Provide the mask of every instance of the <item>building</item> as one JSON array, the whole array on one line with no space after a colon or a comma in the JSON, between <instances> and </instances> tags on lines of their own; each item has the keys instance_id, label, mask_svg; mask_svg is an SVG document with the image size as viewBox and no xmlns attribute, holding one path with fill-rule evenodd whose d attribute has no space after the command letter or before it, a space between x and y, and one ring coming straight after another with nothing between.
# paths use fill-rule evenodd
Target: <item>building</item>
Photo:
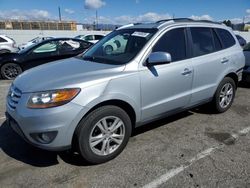
<instances>
[{"instance_id":1,"label":"building","mask_svg":"<svg viewBox=\"0 0 250 188\"><path fill-rule=\"evenodd\" d=\"M72 21L34 21L16 20L3 20L5 21L0 21L0 29L13 30L67 30L76 31L77 27L76 26L76 22Z\"/></svg>"}]
</instances>

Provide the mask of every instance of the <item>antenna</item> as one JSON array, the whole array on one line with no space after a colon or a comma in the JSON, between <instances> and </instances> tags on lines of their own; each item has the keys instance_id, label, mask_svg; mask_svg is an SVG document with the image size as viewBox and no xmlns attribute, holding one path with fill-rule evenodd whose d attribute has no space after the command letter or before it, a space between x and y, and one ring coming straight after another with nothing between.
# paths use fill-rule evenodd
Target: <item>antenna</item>
<instances>
[{"instance_id":1,"label":"antenna","mask_svg":"<svg viewBox=\"0 0 250 188\"><path fill-rule=\"evenodd\" d=\"M96 9L96 30L98 30L98 11Z\"/></svg>"}]
</instances>

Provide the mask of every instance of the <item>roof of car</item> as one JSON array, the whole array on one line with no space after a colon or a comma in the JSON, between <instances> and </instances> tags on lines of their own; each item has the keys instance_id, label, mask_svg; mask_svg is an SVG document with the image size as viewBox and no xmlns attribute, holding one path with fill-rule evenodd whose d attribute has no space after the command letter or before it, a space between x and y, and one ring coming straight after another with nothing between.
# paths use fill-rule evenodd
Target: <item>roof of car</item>
<instances>
[{"instance_id":1,"label":"roof of car","mask_svg":"<svg viewBox=\"0 0 250 188\"><path fill-rule=\"evenodd\" d=\"M138 23L130 24L123 26L117 29L122 29L126 28L133 29L140 29L138 28L150 29L154 28L159 29L166 26L179 23L194 24L192 23L207 24L213 24L222 25L222 23L218 22L216 22L208 20L195 20L188 18L176 18L174 19L170 19L160 20L156 22L152 23Z\"/></svg>"},{"instance_id":2,"label":"roof of car","mask_svg":"<svg viewBox=\"0 0 250 188\"><path fill-rule=\"evenodd\" d=\"M72 40L86 42L89 42L81 39L76 38L64 37L58 37L56 38L51 38L43 40L42 42L52 41L63 40Z\"/></svg>"}]
</instances>

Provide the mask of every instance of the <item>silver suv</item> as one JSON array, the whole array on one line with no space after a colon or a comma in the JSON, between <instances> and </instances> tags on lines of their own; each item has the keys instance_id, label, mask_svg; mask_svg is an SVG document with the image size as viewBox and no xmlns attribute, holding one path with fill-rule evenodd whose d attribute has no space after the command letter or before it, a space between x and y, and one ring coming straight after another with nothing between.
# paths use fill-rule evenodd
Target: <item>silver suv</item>
<instances>
[{"instance_id":1,"label":"silver suv","mask_svg":"<svg viewBox=\"0 0 250 188\"><path fill-rule=\"evenodd\" d=\"M61 150L68 149L74 146L82 157L87 161L95 164L105 162L114 158L124 149L134 128L154 120L210 102L216 112L224 112L230 108L234 99L238 82L242 76L242 70L245 64L243 52L234 34L225 26L217 23L201 21L195 21L188 19L175 19L173 20L164 20L150 24L133 24L121 27L109 34L86 52L83 56L55 62L37 67L27 71L15 79L7 97L7 118L11 127L30 143L40 148L48 150ZM105 47L113 41L118 47L112 49Z\"/></svg>"},{"instance_id":2,"label":"silver suv","mask_svg":"<svg viewBox=\"0 0 250 188\"><path fill-rule=\"evenodd\" d=\"M10 38L5 35L0 35L0 54L13 52L17 52L19 50L17 46L15 41L11 38Z\"/></svg>"}]
</instances>

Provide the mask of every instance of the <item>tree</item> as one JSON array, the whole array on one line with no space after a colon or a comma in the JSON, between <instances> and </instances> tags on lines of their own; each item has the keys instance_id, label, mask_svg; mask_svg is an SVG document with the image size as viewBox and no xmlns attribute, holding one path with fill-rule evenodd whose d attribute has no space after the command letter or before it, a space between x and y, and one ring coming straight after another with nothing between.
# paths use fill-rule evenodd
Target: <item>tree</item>
<instances>
[{"instance_id":1,"label":"tree","mask_svg":"<svg viewBox=\"0 0 250 188\"><path fill-rule=\"evenodd\" d=\"M232 28L232 22L229 20L224 20L223 23L227 26Z\"/></svg>"}]
</instances>

